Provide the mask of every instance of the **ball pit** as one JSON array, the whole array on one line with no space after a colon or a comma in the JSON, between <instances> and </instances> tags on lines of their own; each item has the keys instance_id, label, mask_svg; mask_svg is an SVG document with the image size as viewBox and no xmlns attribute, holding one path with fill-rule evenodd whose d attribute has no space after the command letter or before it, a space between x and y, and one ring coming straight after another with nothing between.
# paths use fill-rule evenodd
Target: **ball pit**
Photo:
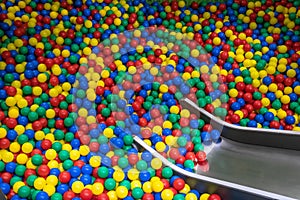
<instances>
[{"instance_id":1,"label":"ball pit","mask_svg":"<svg viewBox=\"0 0 300 200\"><path fill-rule=\"evenodd\" d=\"M174 175L172 170L148 152L138 152L134 145L133 136L139 136L146 143L178 166L188 171L193 171L196 165L207 165L204 146L219 142L220 132L180 106L179 99L189 97L201 107L228 122L239 126L291 130L299 131L299 107L300 83L299 68L300 58L299 28L300 21L299 2L285 0L274 3L270 0L250 2L229 0L225 3L192 3L188 5L183 1L162 2L130 1L95 0L77 1L16 1L0 2L0 149L0 188L9 199L160 199L221 199L217 194L200 193L194 190L181 178ZM149 32L156 36L143 41Z\"/></svg>"}]
</instances>

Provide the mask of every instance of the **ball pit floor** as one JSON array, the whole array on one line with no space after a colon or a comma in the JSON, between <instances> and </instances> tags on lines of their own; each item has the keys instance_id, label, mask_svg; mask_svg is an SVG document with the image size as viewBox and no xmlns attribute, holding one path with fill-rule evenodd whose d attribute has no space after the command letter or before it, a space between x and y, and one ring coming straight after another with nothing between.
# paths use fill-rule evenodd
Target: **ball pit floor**
<instances>
[{"instance_id":1,"label":"ball pit floor","mask_svg":"<svg viewBox=\"0 0 300 200\"><path fill-rule=\"evenodd\" d=\"M69 200L89 199L163 199L216 200L221 199L220 195L193 189L169 167L163 167L161 160L153 157L149 151L139 152L134 146L133 137L138 137L175 165L189 172L194 172L196 167L207 163L205 146L221 143L219 131L180 105L179 101L186 96L200 107L231 124L238 126L299 131L300 77L300 19L299 2L286 0L275 2L268 0L251 2L230 0L225 3L192 2L189 6L183 1L148 3L144 0L122 1L113 0L59 1L44 0L36 1L6 0L0 3L0 124L0 188L9 199Z\"/></svg>"}]
</instances>

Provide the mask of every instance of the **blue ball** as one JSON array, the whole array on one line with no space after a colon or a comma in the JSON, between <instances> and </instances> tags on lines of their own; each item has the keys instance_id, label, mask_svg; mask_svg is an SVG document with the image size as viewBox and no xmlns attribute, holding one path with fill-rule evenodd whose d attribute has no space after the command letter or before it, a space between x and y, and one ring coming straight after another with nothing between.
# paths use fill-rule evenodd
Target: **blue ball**
<instances>
[{"instance_id":1,"label":"blue ball","mask_svg":"<svg viewBox=\"0 0 300 200\"><path fill-rule=\"evenodd\" d=\"M242 107L241 106L238 102L234 102L233 104L232 102L231 109L234 111L238 110Z\"/></svg>"},{"instance_id":2,"label":"blue ball","mask_svg":"<svg viewBox=\"0 0 300 200\"><path fill-rule=\"evenodd\" d=\"M82 173L85 174L91 175L93 170L92 166L88 164L84 165L81 169Z\"/></svg>"},{"instance_id":3,"label":"blue ball","mask_svg":"<svg viewBox=\"0 0 300 200\"><path fill-rule=\"evenodd\" d=\"M249 127L255 127L256 129L257 125L257 122L254 120L250 120L247 125Z\"/></svg>"},{"instance_id":4,"label":"blue ball","mask_svg":"<svg viewBox=\"0 0 300 200\"><path fill-rule=\"evenodd\" d=\"M81 173L81 169L79 167L75 166L74 166L70 169L69 170L69 171L71 175L71 177L75 178L79 176Z\"/></svg>"},{"instance_id":5,"label":"blue ball","mask_svg":"<svg viewBox=\"0 0 300 200\"><path fill-rule=\"evenodd\" d=\"M1 183L0 186L0 188L5 195L9 193L10 189L10 185L6 183Z\"/></svg>"},{"instance_id":6,"label":"blue ball","mask_svg":"<svg viewBox=\"0 0 300 200\"><path fill-rule=\"evenodd\" d=\"M268 86L269 85L273 82L272 81L271 77L267 76L263 78L263 83Z\"/></svg>"},{"instance_id":7,"label":"blue ball","mask_svg":"<svg viewBox=\"0 0 300 200\"><path fill-rule=\"evenodd\" d=\"M274 114L271 112L266 112L264 115L265 120L270 122L270 121L274 120Z\"/></svg>"},{"instance_id":8,"label":"blue ball","mask_svg":"<svg viewBox=\"0 0 300 200\"><path fill-rule=\"evenodd\" d=\"M38 192L38 194L36 195L36 199L41 200L49 200L49 197L47 193L42 191Z\"/></svg>"},{"instance_id":9,"label":"blue ball","mask_svg":"<svg viewBox=\"0 0 300 200\"><path fill-rule=\"evenodd\" d=\"M294 116L289 115L289 117L288 115L285 119L285 122L289 125L291 125L295 123L295 119Z\"/></svg>"},{"instance_id":10,"label":"blue ball","mask_svg":"<svg viewBox=\"0 0 300 200\"><path fill-rule=\"evenodd\" d=\"M139 175L139 179L144 182L146 182L146 181L150 180L151 176L149 172L147 171L141 171Z\"/></svg>"}]
</instances>

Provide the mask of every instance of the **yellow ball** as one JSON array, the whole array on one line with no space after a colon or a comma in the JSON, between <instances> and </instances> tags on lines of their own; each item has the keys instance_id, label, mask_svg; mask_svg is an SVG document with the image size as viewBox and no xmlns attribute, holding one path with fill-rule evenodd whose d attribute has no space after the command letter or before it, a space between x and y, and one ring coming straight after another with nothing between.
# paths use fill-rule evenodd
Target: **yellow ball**
<instances>
[{"instance_id":1,"label":"yellow ball","mask_svg":"<svg viewBox=\"0 0 300 200\"><path fill-rule=\"evenodd\" d=\"M163 127L164 129L167 128L171 129L172 127L172 122L168 121L164 121L163 123Z\"/></svg>"},{"instance_id":2,"label":"yellow ball","mask_svg":"<svg viewBox=\"0 0 300 200\"><path fill-rule=\"evenodd\" d=\"M16 118L14 119L18 118L19 114L19 109L16 107L11 107L8 112L8 116L11 118Z\"/></svg>"},{"instance_id":3,"label":"yellow ball","mask_svg":"<svg viewBox=\"0 0 300 200\"><path fill-rule=\"evenodd\" d=\"M266 107L270 105L270 100L267 98L262 98L261 103L262 101L263 106Z\"/></svg>"},{"instance_id":4,"label":"yellow ball","mask_svg":"<svg viewBox=\"0 0 300 200\"><path fill-rule=\"evenodd\" d=\"M108 78L110 74L108 70L103 70L101 73L101 77L104 78Z\"/></svg>"},{"instance_id":5,"label":"yellow ball","mask_svg":"<svg viewBox=\"0 0 300 200\"><path fill-rule=\"evenodd\" d=\"M126 197L128 194L128 189L124 186L120 186L118 187L117 187L116 191L117 197L122 199Z\"/></svg>"},{"instance_id":6,"label":"yellow ball","mask_svg":"<svg viewBox=\"0 0 300 200\"><path fill-rule=\"evenodd\" d=\"M166 137L165 140L166 144L169 146L173 146L176 142L176 140L174 136L170 135Z\"/></svg>"},{"instance_id":7,"label":"yellow ball","mask_svg":"<svg viewBox=\"0 0 300 200\"><path fill-rule=\"evenodd\" d=\"M283 95L280 99L283 104L287 104L290 103L290 97L287 95Z\"/></svg>"},{"instance_id":8,"label":"yellow ball","mask_svg":"<svg viewBox=\"0 0 300 200\"><path fill-rule=\"evenodd\" d=\"M4 163L8 163L13 161L14 157L13 153L11 152L6 151L6 153L5 151L2 155L2 159Z\"/></svg>"},{"instance_id":9,"label":"yellow ball","mask_svg":"<svg viewBox=\"0 0 300 200\"><path fill-rule=\"evenodd\" d=\"M77 150L72 150L70 153L70 159L74 161L78 160L80 156L80 152Z\"/></svg>"},{"instance_id":10,"label":"yellow ball","mask_svg":"<svg viewBox=\"0 0 300 200\"><path fill-rule=\"evenodd\" d=\"M118 200L118 197L115 191L109 191L107 194L109 198L109 200Z\"/></svg>"},{"instance_id":11,"label":"yellow ball","mask_svg":"<svg viewBox=\"0 0 300 200\"><path fill-rule=\"evenodd\" d=\"M166 145L162 142L157 142L155 146L155 149L159 152L164 152L166 148Z\"/></svg>"},{"instance_id":12,"label":"yellow ball","mask_svg":"<svg viewBox=\"0 0 300 200\"><path fill-rule=\"evenodd\" d=\"M103 132L103 133L107 138L111 138L114 134L112 129L110 128L106 128Z\"/></svg>"},{"instance_id":13,"label":"yellow ball","mask_svg":"<svg viewBox=\"0 0 300 200\"><path fill-rule=\"evenodd\" d=\"M101 162L101 157L99 156L92 156L89 161L90 165L93 167L99 167Z\"/></svg>"},{"instance_id":14,"label":"yellow ball","mask_svg":"<svg viewBox=\"0 0 300 200\"><path fill-rule=\"evenodd\" d=\"M84 24L86 28L91 28L93 25L91 21L90 20L86 20Z\"/></svg>"},{"instance_id":15,"label":"yellow ball","mask_svg":"<svg viewBox=\"0 0 300 200\"><path fill-rule=\"evenodd\" d=\"M12 142L9 147L9 150L14 153L15 153L19 152L21 148L20 146L21 145L16 142Z\"/></svg>"},{"instance_id":16,"label":"yellow ball","mask_svg":"<svg viewBox=\"0 0 300 200\"><path fill-rule=\"evenodd\" d=\"M275 83L271 83L269 86L269 91L272 92L276 92L278 88L278 87Z\"/></svg>"},{"instance_id":17,"label":"yellow ball","mask_svg":"<svg viewBox=\"0 0 300 200\"><path fill-rule=\"evenodd\" d=\"M92 193L95 195L99 195L103 193L104 189L103 185L104 184L97 182L93 184L92 187Z\"/></svg>"},{"instance_id":18,"label":"yellow ball","mask_svg":"<svg viewBox=\"0 0 300 200\"><path fill-rule=\"evenodd\" d=\"M116 170L113 174L113 179L117 181L118 182L120 182L124 180L125 176L124 172L120 170Z\"/></svg>"},{"instance_id":19,"label":"yellow ball","mask_svg":"<svg viewBox=\"0 0 300 200\"><path fill-rule=\"evenodd\" d=\"M196 195L193 193L188 193L185 197L186 200L197 200L198 199Z\"/></svg>"},{"instance_id":20,"label":"yellow ball","mask_svg":"<svg viewBox=\"0 0 300 200\"><path fill-rule=\"evenodd\" d=\"M238 91L237 90L233 88L234 89L230 89L229 92L230 97L235 97L233 98L237 97L238 93Z\"/></svg>"},{"instance_id":21,"label":"yellow ball","mask_svg":"<svg viewBox=\"0 0 300 200\"><path fill-rule=\"evenodd\" d=\"M174 194L171 189L166 189L162 191L161 195L162 199L167 200L172 200L174 196Z\"/></svg>"},{"instance_id":22,"label":"yellow ball","mask_svg":"<svg viewBox=\"0 0 300 200\"><path fill-rule=\"evenodd\" d=\"M177 106L171 106L170 111L172 114L178 114L179 112L179 107Z\"/></svg>"},{"instance_id":23,"label":"yellow ball","mask_svg":"<svg viewBox=\"0 0 300 200\"><path fill-rule=\"evenodd\" d=\"M299 95L300 95L300 86L297 86L294 88L294 92Z\"/></svg>"},{"instance_id":24,"label":"yellow ball","mask_svg":"<svg viewBox=\"0 0 300 200\"><path fill-rule=\"evenodd\" d=\"M152 183L152 190L155 192L161 192L164 188L164 184L159 180L155 181Z\"/></svg>"},{"instance_id":25,"label":"yellow ball","mask_svg":"<svg viewBox=\"0 0 300 200\"><path fill-rule=\"evenodd\" d=\"M277 117L280 119L284 119L287 115L287 114L284 110L280 109L277 111Z\"/></svg>"},{"instance_id":26,"label":"yellow ball","mask_svg":"<svg viewBox=\"0 0 300 200\"><path fill-rule=\"evenodd\" d=\"M34 185L35 189L40 190L41 190L45 187L46 183L46 180L44 178L40 177L39 177L34 181Z\"/></svg>"},{"instance_id":27,"label":"yellow ball","mask_svg":"<svg viewBox=\"0 0 300 200\"><path fill-rule=\"evenodd\" d=\"M80 154L83 156L89 155L87 154L91 151L89 151L89 147L86 145L81 145L79 149Z\"/></svg>"},{"instance_id":28,"label":"yellow ball","mask_svg":"<svg viewBox=\"0 0 300 200\"><path fill-rule=\"evenodd\" d=\"M27 142L23 144L22 147L22 151L25 153L31 153L33 149L33 145L31 143Z\"/></svg>"},{"instance_id":29,"label":"yellow ball","mask_svg":"<svg viewBox=\"0 0 300 200\"><path fill-rule=\"evenodd\" d=\"M287 72L287 76L292 78L296 76L296 71L293 69L289 69Z\"/></svg>"},{"instance_id":30,"label":"yellow ball","mask_svg":"<svg viewBox=\"0 0 300 200\"><path fill-rule=\"evenodd\" d=\"M204 193L201 195L199 200L208 200L208 199L210 195L211 194L205 193ZM251 2L250 1L250 3L251 3Z\"/></svg>"},{"instance_id":31,"label":"yellow ball","mask_svg":"<svg viewBox=\"0 0 300 200\"><path fill-rule=\"evenodd\" d=\"M191 56L196 58L197 57L198 57L200 53L197 49L193 49L191 52Z\"/></svg>"},{"instance_id":32,"label":"yellow ball","mask_svg":"<svg viewBox=\"0 0 300 200\"><path fill-rule=\"evenodd\" d=\"M136 169L130 169L127 174L128 178L131 180L138 180L139 176L139 171Z\"/></svg>"},{"instance_id":33,"label":"yellow ball","mask_svg":"<svg viewBox=\"0 0 300 200\"><path fill-rule=\"evenodd\" d=\"M46 185L43 189L44 193L45 192L50 196L52 196L55 192L56 191L55 186L51 185Z\"/></svg>"},{"instance_id":34,"label":"yellow ball","mask_svg":"<svg viewBox=\"0 0 300 200\"><path fill-rule=\"evenodd\" d=\"M160 159L156 158L154 158L151 162L151 167L156 170L160 169L162 166L162 161Z\"/></svg>"},{"instance_id":35,"label":"yellow ball","mask_svg":"<svg viewBox=\"0 0 300 200\"><path fill-rule=\"evenodd\" d=\"M53 149L48 149L45 154L45 157L49 160L54 160L56 158L57 154L55 150Z\"/></svg>"},{"instance_id":36,"label":"yellow ball","mask_svg":"<svg viewBox=\"0 0 300 200\"><path fill-rule=\"evenodd\" d=\"M216 45L220 45L221 43L221 39L219 37L215 37L213 40L213 44Z\"/></svg>"},{"instance_id":37,"label":"yellow ball","mask_svg":"<svg viewBox=\"0 0 300 200\"><path fill-rule=\"evenodd\" d=\"M7 106L11 107L15 105L17 102L15 98L13 97L10 97L6 98L5 102L7 105Z\"/></svg>"},{"instance_id":38,"label":"yellow ball","mask_svg":"<svg viewBox=\"0 0 300 200\"><path fill-rule=\"evenodd\" d=\"M142 187L142 188L145 193L152 193L152 186L151 182L148 181L144 183Z\"/></svg>"},{"instance_id":39,"label":"yellow ball","mask_svg":"<svg viewBox=\"0 0 300 200\"><path fill-rule=\"evenodd\" d=\"M287 47L284 45L279 45L281 46L277 46L279 47L277 48L280 53L286 53L287 51Z\"/></svg>"},{"instance_id":40,"label":"yellow ball","mask_svg":"<svg viewBox=\"0 0 300 200\"><path fill-rule=\"evenodd\" d=\"M46 178L46 183L50 185L55 186L58 184L58 179L55 175L51 175Z\"/></svg>"},{"instance_id":41,"label":"yellow ball","mask_svg":"<svg viewBox=\"0 0 300 200\"><path fill-rule=\"evenodd\" d=\"M16 159L17 163L22 165L26 164L26 163L28 160L28 156L25 154L22 153L18 155Z\"/></svg>"},{"instance_id":42,"label":"yellow ball","mask_svg":"<svg viewBox=\"0 0 300 200\"><path fill-rule=\"evenodd\" d=\"M72 188L71 186L73 192L77 194L79 194L84 188L84 184L80 181L76 181L72 184Z\"/></svg>"}]
</instances>

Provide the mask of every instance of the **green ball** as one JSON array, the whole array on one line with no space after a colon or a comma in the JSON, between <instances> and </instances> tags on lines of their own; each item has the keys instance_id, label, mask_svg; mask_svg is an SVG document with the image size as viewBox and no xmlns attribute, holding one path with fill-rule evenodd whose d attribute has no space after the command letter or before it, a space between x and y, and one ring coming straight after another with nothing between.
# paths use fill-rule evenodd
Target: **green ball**
<instances>
[{"instance_id":1,"label":"green ball","mask_svg":"<svg viewBox=\"0 0 300 200\"><path fill-rule=\"evenodd\" d=\"M54 142L52 145L52 149L53 149L57 152L61 151L62 147L62 144L59 142Z\"/></svg>"},{"instance_id":2,"label":"green ball","mask_svg":"<svg viewBox=\"0 0 300 200\"><path fill-rule=\"evenodd\" d=\"M106 144L108 142L108 138L106 136L102 135L100 135L97 140L99 144Z\"/></svg>"},{"instance_id":3,"label":"green ball","mask_svg":"<svg viewBox=\"0 0 300 200\"><path fill-rule=\"evenodd\" d=\"M259 92L254 92L253 94L253 98L256 100L260 100L262 98L262 94Z\"/></svg>"},{"instance_id":4,"label":"green ball","mask_svg":"<svg viewBox=\"0 0 300 200\"><path fill-rule=\"evenodd\" d=\"M184 137L182 136L177 139L177 143L180 147L184 147L187 143L187 139Z\"/></svg>"},{"instance_id":5,"label":"green ball","mask_svg":"<svg viewBox=\"0 0 300 200\"><path fill-rule=\"evenodd\" d=\"M194 162L191 160L186 160L184 163L184 167L191 169L194 169Z\"/></svg>"},{"instance_id":6,"label":"green ball","mask_svg":"<svg viewBox=\"0 0 300 200\"><path fill-rule=\"evenodd\" d=\"M26 182L29 186L33 186L34 185L34 181L38 178L37 177L36 175L30 175L29 177L28 175Z\"/></svg>"},{"instance_id":7,"label":"green ball","mask_svg":"<svg viewBox=\"0 0 300 200\"><path fill-rule=\"evenodd\" d=\"M167 179L171 178L173 175L173 170L169 167L164 167L162 171L162 176Z\"/></svg>"},{"instance_id":8,"label":"green ball","mask_svg":"<svg viewBox=\"0 0 300 200\"><path fill-rule=\"evenodd\" d=\"M110 190L111 190L115 189L116 185L116 181L114 179L110 178L109 178L105 180L104 185L105 189Z\"/></svg>"},{"instance_id":9,"label":"green ball","mask_svg":"<svg viewBox=\"0 0 300 200\"><path fill-rule=\"evenodd\" d=\"M279 99L277 99L273 101L272 106L273 108L277 110L281 108L282 105Z\"/></svg>"},{"instance_id":10,"label":"green ball","mask_svg":"<svg viewBox=\"0 0 300 200\"><path fill-rule=\"evenodd\" d=\"M15 169L15 174L21 177L24 175L26 168L24 165L17 165L17 167Z\"/></svg>"},{"instance_id":11,"label":"green ball","mask_svg":"<svg viewBox=\"0 0 300 200\"><path fill-rule=\"evenodd\" d=\"M65 141L67 142L71 142L74 138L74 134L70 132L67 132L64 137L65 137Z\"/></svg>"},{"instance_id":12,"label":"green ball","mask_svg":"<svg viewBox=\"0 0 300 200\"><path fill-rule=\"evenodd\" d=\"M36 112L30 112L28 115L29 122L30 120L32 122L37 120L39 116L38 115Z\"/></svg>"},{"instance_id":13,"label":"green ball","mask_svg":"<svg viewBox=\"0 0 300 200\"><path fill-rule=\"evenodd\" d=\"M12 83L14 80L14 75L10 73L8 73L4 75L4 81L8 83Z\"/></svg>"},{"instance_id":14,"label":"green ball","mask_svg":"<svg viewBox=\"0 0 300 200\"><path fill-rule=\"evenodd\" d=\"M42 164L43 160L42 156L38 154L36 154L32 156L31 160L34 165L39 166Z\"/></svg>"},{"instance_id":15,"label":"green ball","mask_svg":"<svg viewBox=\"0 0 300 200\"><path fill-rule=\"evenodd\" d=\"M140 171L146 170L148 166L147 167L147 162L143 160L139 160L136 165L137 169Z\"/></svg>"},{"instance_id":16,"label":"green ball","mask_svg":"<svg viewBox=\"0 0 300 200\"><path fill-rule=\"evenodd\" d=\"M22 198L27 198L30 194L30 188L27 186L21 186L18 191L18 195Z\"/></svg>"},{"instance_id":17,"label":"green ball","mask_svg":"<svg viewBox=\"0 0 300 200\"><path fill-rule=\"evenodd\" d=\"M5 165L3 161L0 161L0 172L1 172L5 169Z\"/></svg>"},{"instance_id":18,"label":"green ball","mask_svg":"<svg viewBox=\"0 0 300 200\"><path fill-rule=\"evenodd\" d=\"M125 135L123 138L124 144L127 145L132 145L133 141L133 137L130 135Z\"/></svg>"},{"instance_id":19,"label":"green ball","mask_svg":"<svg viewBox=\"0 0 300 200\"><path fill-rule=\"evenodd\" d=\"M54 193L51 197L51 200L62 200L63 198L62 194L58 193Z\"/></svg>"},{"instance_id":20,"label":"green ball","mask_svg":"<svg viewBox=\"0 0 300 200\"><path fill-rule=\"evenodd\" d=\"M102 116L107 117L109 117L111 113L110 109L108 108L103 108L101 112Z\"/></svg>"},{"instance_id":21,"label":"green ball","mask_svg":"<svg viewBox=\"0 0 300 200\"><path fill-rule=\"evenodd\" d=\"M123 169L127 167L129 164L128 159L124 157L120 158L119 158L118 162L118 166Z\"/></svg>"},{"instance_id":22,"label":"green ball","mask_svg":"<svg viewBox=\"0 0 300 200\"><path fill-rule=\"evenodd\" d=\"M194 147L194 152L197 152L205 150L204 149L203 145L200 143L201 144L196 144Z\"/></svg>"},{"instance_id":23,"label":"green ball","mask_svg":"<svg viewBox=\"0 0 300 200\"><path fill-rule=\"evenodd\" d=\"M185 197L181 194L176 194L173 199L174 200L185 200Z\"/></svg>"},{"instance_id":24,"label":"green ball","mask_svg":"<svg viewBox=\"0 0 300 200\"><path fill-rule=\"evenodd\" d=\"M129 191L131 187L131 184L129 180L123 180L120 184L120 186L125 186Z\"/></svg>"},{"instance_id":25,"label":"green ball","mask_svg":"<svg viewBox=\"0 0 300 200\"><path fill-rule=\"evenodd\" d=\"M98 176L101 178L107 178L109 173L109 172L107 168L107 167L102 166L102 168L101 166L98 170Z\"/></svg>"},{"instance_id":26,"label":"green ball","mask_svg":"<svg viewBox=\"0 0 300 200\"><path fill-rule=\"evenodd\" d=\"M72 118L68 117L64 119L64 124L66 127L70 127L74 124L74 120Z\"/></svg>"},{"instance_id":27,"label":"green ball","mask_svg":"<svg viewBox=\"0 0 300 200\"><path fill-rule=\"evenodd\" d=\"M60 151L58 155L60 160L63 161L67 160L68 158L69 160L69 152L65 150L61 150L63 151Z\"/></svg>"},{"instance_id":28,"label":"green ball","mask_svg":"<svg viewBox=\"0 0 300 200\"><path fill-rule=\"evenodd\" d=\"M29 139L27 135L23 134L21 135L19 135L17 139L17 142L21 145L25 143L26 142L28 142L28 138Z\"/></svg>"},{"instance_id":29,"label":"green ball","mask_svg":"<svg viewBox=\"0 0 300 200\"><path fill-rule=\"evenodd\" d=\"M63 164L63 168L66 170L71 169L69 168L73 167L73 161L69 159L68 159L64 161Z\"/></svg>"},{"instance_id":30,"label":"green ball","mask_svg":"<svg viewBox=\"0 0 300 200\"><path fill-rule=\"evenodd\" d=\"M141 199L143 197L144 193L144 192L141 188L137 187L133 189L132 192L132 196L136 199Z\"/></svg>"},{"instance_id":31,"label":"green ball","mask_svg":"<svg viewBox=\"0 0 300 200\"><path fill-rule=\"evenodd\" d=\"M58 129L54 131L54 136L56 140L60 140L64 139L65 134L64 133L62 130L58 130Z\"/></svg>"}]
</instances>

